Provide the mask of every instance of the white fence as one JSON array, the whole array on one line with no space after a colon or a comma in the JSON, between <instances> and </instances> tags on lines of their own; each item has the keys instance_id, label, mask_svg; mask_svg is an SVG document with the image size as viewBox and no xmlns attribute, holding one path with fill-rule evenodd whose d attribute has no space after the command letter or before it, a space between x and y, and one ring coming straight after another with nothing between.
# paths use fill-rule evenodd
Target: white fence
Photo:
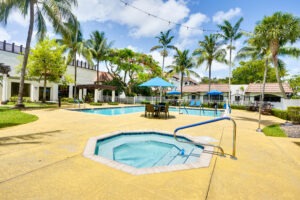
<instances>
[{"instance_id":1,"label":"white fence","mask_svg":"<svg viewBox=\"0 0 300 200\"><path fill-rule=\"evenodd\" d=\"M274 106L272 107L278 109L282 110L286 110L288 107L293 106L300 106L300 99L283 99L282 97L281 102L272 102L270 103Z\"/></svg>"}]
</instances>

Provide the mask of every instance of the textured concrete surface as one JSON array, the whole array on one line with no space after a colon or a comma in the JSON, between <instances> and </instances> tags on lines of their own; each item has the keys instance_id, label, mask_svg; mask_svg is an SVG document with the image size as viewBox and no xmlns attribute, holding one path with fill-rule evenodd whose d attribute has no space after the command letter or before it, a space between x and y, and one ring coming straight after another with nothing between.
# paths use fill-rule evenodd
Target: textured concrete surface
<instances>
[{"instance_id":1,"label":"textured concrete surface","mask_svg":"<svg viewBox=\"0 0 300 200\"><path fill-rule=\"evenodd\" d=\"M61 109L25 111L39 117L38 121L28 124L8 128L0 129L0 199L118 199L183 199L187 200L202 199L299 199L300 171L300 139L266 137L262 134L256 132L258 114L253 112L234 110L232 114L237 123L237 161L226 157L213 156L209 167L196 169L136 176L106 166L83 157L82 154L88 138L115 131L146 130L158 130L172 132L176 127L209 119L208 117L191 116L172 113L171 119L153 119L145 118L142 113L138 113L116 116L104 116L70 111ZM228 154L232 152L232 125L230 121L225 121L181 131L180 133L196 136L209 136L215 138ZM262 125L284 122L279 119L271 116L262 116Z\"/></svg>"}]
</instances>

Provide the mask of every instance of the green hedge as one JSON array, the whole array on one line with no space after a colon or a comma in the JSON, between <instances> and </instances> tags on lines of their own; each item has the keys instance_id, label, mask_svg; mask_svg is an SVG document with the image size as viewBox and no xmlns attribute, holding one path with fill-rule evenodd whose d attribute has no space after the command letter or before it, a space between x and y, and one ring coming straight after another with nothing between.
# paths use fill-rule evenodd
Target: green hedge
<instances>
[{"instance_id":1,"label":"green hedge","mask_svg":"<svg viewBox=\"0 0 300 200\"><path fill-rule=\"evenodd\" d=\"M289 120L288 112L286 110L272 109L271 113L272 115L285 120Z\"/></svg>"},{"instance_id":2,"label":"green hedge","mask_svg":"<svg viewBox=\"0 0 300 200\"><path fill-rule=\"evenodd\" d=\"M244 105L232 105L234 104L230 105L232 109L246 110L247 110L247 107Z\"/></svg>"},{"instance_id":3,"label":"green hedge","mask_svg":"<svg viewBox=\"0 0 300 200\"><path fill-rule=\"evenodd\" d=\"M290 120L293 122L291 123L300 124L300 107L294 106L292 107L288 107L287 112L288 115Z\"/></svg>"},{"instance_id":4,"label":"green hedge","mask_svg":"<svg viewBox=\"0 0 300 200\"><path fill-rule=\"evenodd\" d=\"M18 98L18 96L13 96L11 97L10 97L9 101L11 102L15 102L13 103L17 102ZM30 103L31 102L30 97L23 97L23 102Z\"/></svg>"},{"instance_id":5,"label":"green hedge","mask_svg":"<svg viewBox=\"0 0 300 200\"><path fill-rule=\"evenodd\" d=\"M102 106L102 103L97 103L99 102L94 103L96 102L93 102L89 103L90 105L97 106Z\"/></svg>"},{"instance_id":6,"label":"green hedge","mask_svg":"<svg viewBox=\"0 0 300 200\"><path fill-rule=\"evenodd\" d=\"M142 104L149 104L151 102L149 101L145 100L140 103Z\"/></svg>"},{"instance_id":7,"label":"green hedge","mask_svg":"<svg viewBox=\"0 0 300 200\"><path fill-rule=\"evenodd\" d=\"M108 102L108 105L119 105L119 103L117 102Z\"/></svg>"}]
</instances>

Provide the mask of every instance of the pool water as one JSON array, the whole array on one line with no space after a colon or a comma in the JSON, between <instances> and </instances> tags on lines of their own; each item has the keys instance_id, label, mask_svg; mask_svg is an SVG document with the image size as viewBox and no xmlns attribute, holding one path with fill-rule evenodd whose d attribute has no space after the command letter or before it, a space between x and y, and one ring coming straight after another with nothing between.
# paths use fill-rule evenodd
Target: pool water
<instances>
[{"instance_id":1,"label":"pool water","mask_svg":"<svg viewBox=\"0 0 300 200\"><path fill-rule=\"evenodd\" d=\"M132 113L143 112L145 111L145 107L143 106L130 106L126 107L122 107L106 108L86 109L76 110L77 111L88 113L98 114L111 116L116 115L128 114ZM209 110L192 108L188 108L186 109L181 109L180 112L183 114L196 115L203 116L220 117L222 113L222 112L218 110L216 113L214 110ZM169 107L169 112L177 112L178 114L179 110L179 109L174 107Z\"/></svg>"},{"instance_id":2,"label":"pool water","mask_svg":"<svg viewBox=\"0 0 300 200\"><path fill-rule=\"evenodd\" d=\"M183 143L176 141L173 136L169 135L152 132L147 132L145 133L129 133L116 135L111 137L99 140L97 142L95 150L95 154L117 162L137 168L145 168L161 166L168 166L172 165L193 163L198 161L200 156L203 151L203 147L198 145ZM189 140L181 136L180 140L187 141Z\"/></svg>"}]
</instances>

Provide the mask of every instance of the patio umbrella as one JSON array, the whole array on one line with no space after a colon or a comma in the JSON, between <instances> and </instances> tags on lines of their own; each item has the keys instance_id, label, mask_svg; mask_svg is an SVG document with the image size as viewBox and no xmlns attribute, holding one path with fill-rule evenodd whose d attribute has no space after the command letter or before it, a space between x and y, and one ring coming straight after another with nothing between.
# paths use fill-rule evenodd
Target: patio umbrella
<instances>
[{"instance_id":1,"label":"patio umbrella","mask_svg":"<svg viewBox=\"0 0 300 200\"><path fill-rule=\"evenodd\" d=\"M170 83L166 81L159 77L154 77L156 78L153 78L139 85L139 86L144 87L142 86L147 87L155 87L160 89L160 103L162 99L162 93L161 88L164 87L173 87L175 86Z\"/></svg>"},{"instance_id":2,"label":"patio umbrella","mask_svg":"<svg viewBox=\"0 0 300 200\"><path fill-rule=\"evenodd\" d=\"M171 90L173 91L167 92L167 95L180 95L182 93L180 92L175 90Z\"/></svg>"},{"instance_id":3,"label":"patio umbrella","mask_svg":"<svg viewBox=\"0 0 300 200\"><path fill-rule=\"evenodd\" d=\"M219 96L219 102L220 100L220 96L218 95L224 94L220 91L216 90L212 90L207 93L207 94L211 96Z\"/></svg>"}]
</instances>

